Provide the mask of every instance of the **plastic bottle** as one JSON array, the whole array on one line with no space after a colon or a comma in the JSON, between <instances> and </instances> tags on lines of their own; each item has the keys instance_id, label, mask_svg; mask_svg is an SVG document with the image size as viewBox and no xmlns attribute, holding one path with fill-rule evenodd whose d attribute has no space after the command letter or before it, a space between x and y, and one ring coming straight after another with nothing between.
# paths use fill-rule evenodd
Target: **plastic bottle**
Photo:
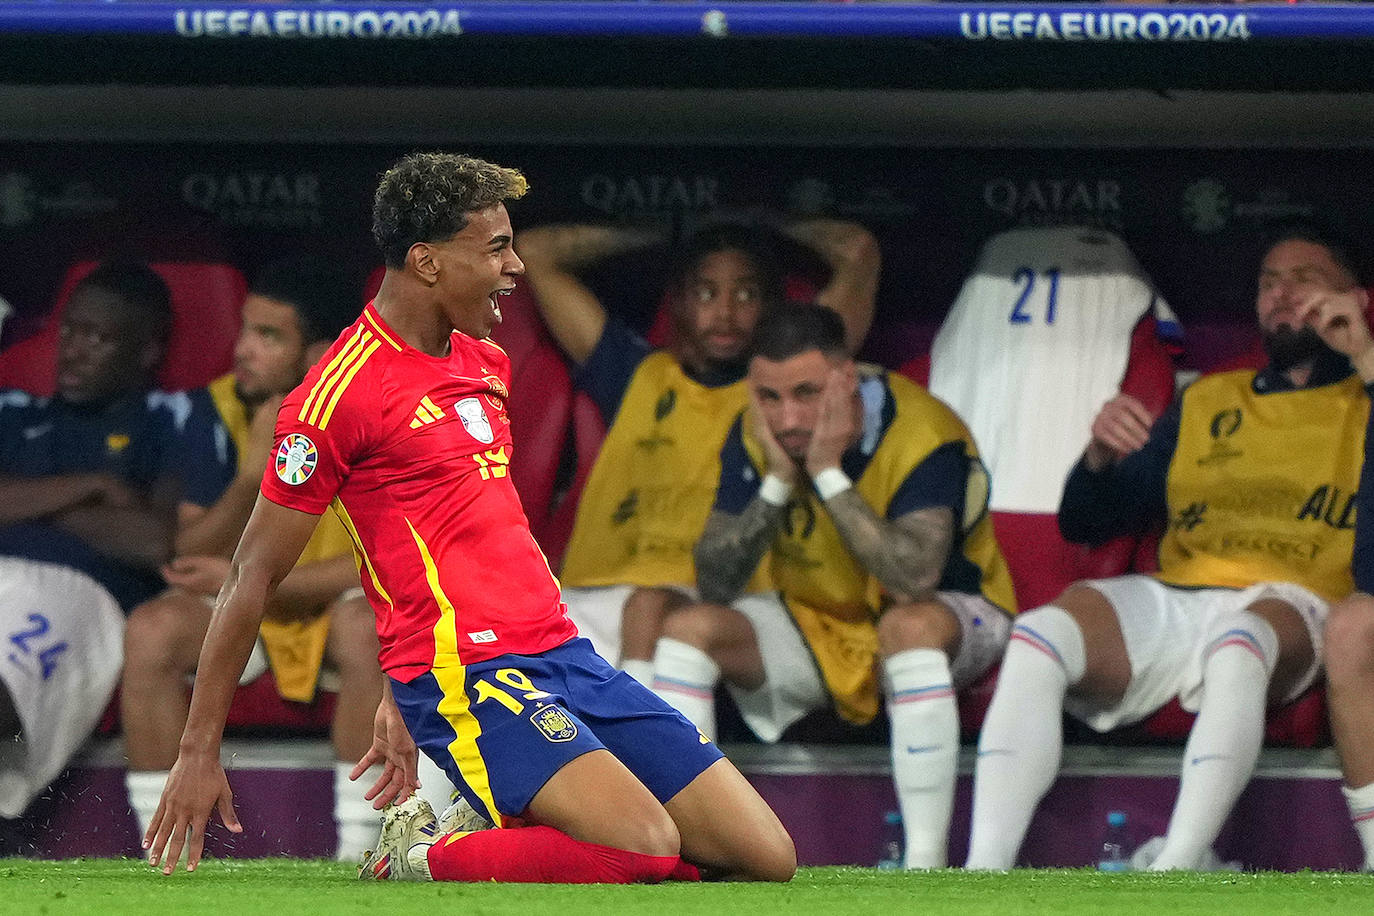
<instances>
[{"instance_id":1,"label":"plastic bottle","mask_svg":"<svg viewBox=\"0 0 1374 916\"><path fill-rule=\"evenodd\" d=\"M1112 811L1108 813L1098 857L1098 870L1105 872L1124 872L1131 870L1131 847L1127 825L1127 818L1124 812Z\"/></svg>"},{"instance_id":2,"label":"plastic bottle","mask_svg":"<svg viewBox=\"0 0 1374 916\"><path fill-rule=\"evenodd\" d=\"M877 864L878 869L902 869L904 865L904 838L902 818L899 811L887 811L883 817L883 826L881 852L881 858Z\"/></svg>"}]
</instances>

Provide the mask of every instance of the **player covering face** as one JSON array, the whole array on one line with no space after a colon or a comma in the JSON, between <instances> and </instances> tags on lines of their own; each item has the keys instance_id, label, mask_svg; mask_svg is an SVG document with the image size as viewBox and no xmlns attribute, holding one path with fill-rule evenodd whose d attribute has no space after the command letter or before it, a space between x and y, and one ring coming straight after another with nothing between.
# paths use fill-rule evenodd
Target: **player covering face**
<instances>
[{"instance_id":1,"label":"player covering face","mask_svg":"<svg viewBox=\"0 0 1374 916\"><path fill-rule=\"evenodd\" d=\"M187 727L157 815L145 837L151 863L168 873L189 844L188 870L200 862L203 826L215 807L231 831L241 830L218 756L225 713L268 597L299 554L320 513L332 503L359 547L362 587L377 612L381 667L388 677L373 744L355 772L381 762L383 773L368 795L389 808L378 847L365 861L365 878L590 882L653 881L710 874L787 881L796 869L794 847L776 818L738 772L685 719L594 654L564 615L556 582L531 536L508 472L515 453L505 412L510 360L488 337L500 321L499 299L523 274L504 201L524 195L520 173L459 155L417 154L401 161L382 179L374 206L374 232L388 267L377 297L284 402L276 430L278 445L207 634ZM428 805L415 799L417 742L459 787L461 808L437 822ZM472 827L515 823L522 828L472 831Z\"/></svg>"}]
</instances>

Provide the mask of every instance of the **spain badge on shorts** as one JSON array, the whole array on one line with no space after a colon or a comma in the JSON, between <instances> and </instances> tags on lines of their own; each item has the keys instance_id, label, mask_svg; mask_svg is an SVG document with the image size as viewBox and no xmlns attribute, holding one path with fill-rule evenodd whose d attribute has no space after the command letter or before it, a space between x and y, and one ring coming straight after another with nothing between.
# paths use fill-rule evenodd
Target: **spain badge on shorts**
<instances>
[{"instance_id":1,"label":"spain badge on shorts","mask_svg":"<svg viewBox=\"0 0 1374 916\"><path fill-rule=\"evenodd\" d=\"M531 715L530 720L544 735L551 742L564 742L572 740L577 734L577 726L561 707L551 705L543 707Z\"/></svg>"},{"instance_id":2,"label":"spain badge on shorts","mask_svg":"<svg viewBox=\"0 0 1374 916\"><path fill-rule=\"evenodd\" d=\"M284 437L275 454L274 465L277 476L286 484L294 486L302 484L308 480L313 473L318 460L318 451L312 440L305 435L293 433Z\"/></svg>"}]
</instances>

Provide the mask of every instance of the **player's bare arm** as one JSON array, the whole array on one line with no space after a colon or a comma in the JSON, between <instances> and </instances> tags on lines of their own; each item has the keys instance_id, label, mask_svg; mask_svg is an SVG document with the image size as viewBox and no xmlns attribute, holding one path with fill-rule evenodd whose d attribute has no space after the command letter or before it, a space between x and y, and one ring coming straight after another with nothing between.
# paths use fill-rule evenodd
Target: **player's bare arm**
<instances>
[{"instance_id":1,"label":"player's bare arm","mask_svg":"<svg viewBox=\"0 0 1374 916\"><path fill-rule=\"evenodd\" d=\"M824 505L849 550L895 599L904 602L930 599L940 581L953 541L954 519L952 510L947 507L931 507L913 511L891 522L880 518L852 487L825 500Z\"/></svg>"},{"instance_id":2,"label":"player's bare arm","mask_svg":"<svg viewBox=\"0 0 1374 916\"><path fill-rule=\"evenodd\" d=\"M180 744L178 758L168 778L159 807L143 840L151 866L162 865L163 875L170 875L184 848L188 849L187 871L196 869L203 851L204 831L212 810L217 810L230 831L242 831L232 808L232 794L219 758L224 723L237 683L253 647L266 606L275 589L293 567L318 522L318 516L282 507L260 496L231 564L229 576L219 596L199 659L189 715Z\"/></svg>"},{"instance_id":3,"label":"player's bare arm","mask_svg":"<svg viewBox=\"0 0 1374 916\"><path fill-rule=\"evenodd\" d=\"M738 516L718 511L712 512L694 551L699 594L704 600L727 604L740 595L780 528L787 507L770 504L756 495Z\"/></svg>"},{"instance_id":4,"label":"player's bare arm","mask_svg":"<svg viewBox=\"0 0 1374 916\"><path fill-rule=\"evenodd\" d=\"M51 520L54 525L75 535L105 555L132 566L149 570L157 570L171 558L180 484L173 476L163 476L154 482L146 496L131 491L129 496L120 495L118 503L103 501L78 505L55 514Z\"/></svg>"},{"instance_id":5,"label":"player's bare arm","mask_svg":"<svg viewBox=\"0 0 1374 916\"><path fill-rule=\"evenodd\" d=\"M870 231L858 223L831 219L810 219L791 224L784 228L785 233L815 251L825 261L831 272L828 284L816 295L816 302L832 309L840 315L845 325L846 349L855 354L863 344L873 319L881 265L881 256L878 242Z\"/></svg>"},{"instance_id":6,"label":"player's bare arm","mask_svg":"<svg viewBox=\"0 0 1374 916\"><path fill-rule=\"evenodd\" d=\"M102 473L77 473L33 478L0 475L0 524L13 524L45 518L63 510L86 504L129 505L137 499L130 487L111 475Z\"/></svg>"},{"instance_id":7,"label":"player's bare arm","mask_svg":"<svg viewBox=\"0 0 1374 916\"><path fill-rule=\"evenodd\" d=\"M354 559L350 554L295 566L278 587L266 610L265 618L279 621L308 620L319 616L328 604L344 592L358 584L358 574Z\"/></svg>"},{"instance_id":8,"label":"player's bare arm","mask_svg":"<svg viewBox=\"0 0 1374 916\"><path fill-rule=\"evenodd\" d=\"M786 512L786 496L801 477L800 469L778 442L765 420L757 391L751 384L748 389L749 407L745 419L765 455L765 487L782 487L781 498L776 495L769 499L763 489L750 502L739 516L713 510L694 551L699 593L705 600L729 603L741 593L779 529ZM769 484L768 478L773 478L777 483Z\"/></svg>"},{"instance_id":9,"label":"player's bare arm","mask_svg":"<svg viewBox=\"0 0 1374 916\"><path fill-rule=\"evenodd\" d=\"M543 319L562 348L575 363L582 364L590 356L601 336L606 322L606 311L595 295L578 277L578 272L607 257L662 241L655 233L602 226L571 224L542 226L520 232L517 245L526 269L526 279L533 291Z\"/></svg>"}]
</instances>

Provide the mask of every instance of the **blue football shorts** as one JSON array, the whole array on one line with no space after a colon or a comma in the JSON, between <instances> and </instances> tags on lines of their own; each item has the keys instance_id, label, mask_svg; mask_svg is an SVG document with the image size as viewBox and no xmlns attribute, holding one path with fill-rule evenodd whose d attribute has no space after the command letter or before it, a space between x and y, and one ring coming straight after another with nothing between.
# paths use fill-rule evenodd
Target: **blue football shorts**
<instances>
[{"instance_id":1,"label":"blue football shorts","mask_svg":"<svg viewBox=\"0 0 1374 916\"><path fill-rule=\"evenodd\" d=\"M407 683L391 682L394 698L416 744L447 773L460 793L478 811L499 825L503 816L520 816L543 785L565 764L589 751L605 748L618 758L661 802L667 802L723 754L683 716L626 673L617 670L596 654L588 640L578 637L540 655L505 655L469 665L433 669Z\"/></svg>"}]
</instances>

